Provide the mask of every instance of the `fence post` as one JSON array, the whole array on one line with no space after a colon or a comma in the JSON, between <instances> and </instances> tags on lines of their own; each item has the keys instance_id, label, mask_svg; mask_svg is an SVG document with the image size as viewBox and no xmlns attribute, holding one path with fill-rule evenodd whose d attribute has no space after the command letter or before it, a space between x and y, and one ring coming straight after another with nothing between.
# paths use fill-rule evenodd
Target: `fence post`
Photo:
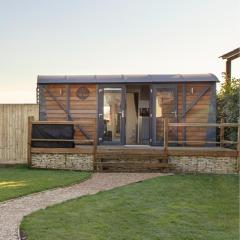
<instances>
[{"instance_id":1,"label":"fence post","mask_svg":"<svg viewBox=\"0 0 240 240\"><path fill-rule=\"evenodd\" d=\"M236 129L238 129L237 144L237 173L239 173L240 171L240 120L239 118L238 124L238 128Z\"/></svg>"},{"instance_id":2,"label":"fence post","mask_svg":"<svg viewBox=\"0 0 240 240\"><path fill-rule=\"evenodd\" d=\"M95 130L93 145L93 171L97 171L98 170L97 167L96 159L97 145L97 122L95 119L96 132Z\"/></svg>"},{"instance_id":3,"label":"fence post","mask_svg":"<svg viewBox=\"0 0 240 240\"><path fill-rule=\"evenodd\" d=\"M168 118L164 118L164 152L167 153L168 147Z\"/></svg>"},{"instance_id":4,"label":"fence post","mask_svg":"<svg viewBox=\"0 0 240 240\"><path fill-rule=\"evenodd\" d=\"M221 148L224 147L224 125L223 127L224 120L225 119L221 118L220 127L220 146Z\"/></svg>"},{"instance_id":5,"label":"fence post","mask_svg":"<svg viewBox=\"0 0 240 240\"><path fill-rule=\"evenodd\" d=\"M28 119L28 136L27 151L27 157L28 167L31 167L32 163L31 150L32 134L32 121L34 121L34 117L33 116L29 116Z\"/></svg>"},{"instance_id":6,"label":"fence post","mask_svg":"<svg viewBox=\"0 0 240 240\"><path fill-rule=\"evenodd\" d=\"M240 155L240 122L239 120L238 127L238 134L237 145L237 149Z\"/></svg>"}]
</instances>

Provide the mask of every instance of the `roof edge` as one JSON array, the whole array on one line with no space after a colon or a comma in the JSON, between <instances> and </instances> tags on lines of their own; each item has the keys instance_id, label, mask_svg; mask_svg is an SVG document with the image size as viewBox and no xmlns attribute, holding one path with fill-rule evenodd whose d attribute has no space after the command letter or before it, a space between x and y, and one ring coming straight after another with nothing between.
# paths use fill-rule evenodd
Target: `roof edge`
<instances>
[{"instance_id":1,"label":"roof edge","mask_svg":"<svg viewBox=\"0 0 240 240\"><path fill-rule=\"evenodd\" d=\"M37 75L37 84L63 83L93 83L97 84L104 83L140 83L147 82L151 83L184 82L219 82L218 78L212 73L205 74L138 74L140 75L134 74L129 74L123 75L124 74L113 75L48 75Z\"/></svg>"}]
</instances>

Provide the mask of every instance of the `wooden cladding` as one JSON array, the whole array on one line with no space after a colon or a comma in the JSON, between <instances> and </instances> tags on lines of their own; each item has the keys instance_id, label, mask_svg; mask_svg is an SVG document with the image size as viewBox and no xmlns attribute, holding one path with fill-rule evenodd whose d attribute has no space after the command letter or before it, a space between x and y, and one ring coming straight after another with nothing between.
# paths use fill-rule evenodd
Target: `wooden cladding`
<instances>
[{"instance_id":1,"label":"wooden cladding","mask_svg":"<svg viewBox=\"0 0 240 240\"><path fill-rule=\"evenodd\" d=\"M178 123L208 123L215 122L216 114L215 109L212 105L216 100L213 91L215 91L213 83L178 83ZM185 127L183 128L178 128L178 141L190 141L194 142L201 141L206 141L215 136L214 131L211 136L208 134L209 128L203 127ZM200 145L197 143L193 143L190 145ZM212 118L209 117L212 115ZM212 111L209 110L212 109Z\"/></svg>"},{"instance_id":2,"label":"wooden cladding","mask_svg":"<svg viewBox=\"0 0 240 240\"><path fill-rule=\"evenodd\" d=\"M75 134L74 138L77 140L81 140L87 138L85 137L91 138L95 135L96 131L96 121L97 107L96 84L48 84L46 85L40 85L39 88L43 88L42 92L42 96L40 96L40 108L43 114L40 114L40 116L44 116L39 120L56 121L81 121L81 129L79 126L75 126ZM80 98L78 93L79 89L83 89L87 89L87 96L83 99Z\"/></svg>"},{"instance_id":3,"label":"wooden cladding","mask_svg":"<svg viewBox=\"0 0 240 240\"><path fill-rule=\"evenodd\" d=\"M41 84L38 86L39 90L40 120L55 121L81 121L82 130L75 126L75 139L78 140L85 139L87 134L89 138L93 137L97 130L96 123L98 105L97 84ZM216 95L215 83L211 82L189 82L185 83L169 83L169 87L177 86L176 96L177 106L177 119L171 120L172 116L174 113L171 109L172 105L168 103L163 103L163 112L170 122L187 123L214 123L216 120ZM175 135L177 136L177 140L184 142L189 141L193 142L198 141L209 141L214 139L216 135L215 133L216 129L204 127L187 127L179 128L169 127L169 139L173 140ZM157 139L160 139L163 134L163 123L158 119L156 121L156 133ZM79 97L79 92L85 93L84 98ZM164 112L172 112L170 115ZM155 84L160 86L161 88L162 84ZM82 88L82 92L78 90ZM168 85L167 83L162 85Z\"/></svg>"}]
</instances>

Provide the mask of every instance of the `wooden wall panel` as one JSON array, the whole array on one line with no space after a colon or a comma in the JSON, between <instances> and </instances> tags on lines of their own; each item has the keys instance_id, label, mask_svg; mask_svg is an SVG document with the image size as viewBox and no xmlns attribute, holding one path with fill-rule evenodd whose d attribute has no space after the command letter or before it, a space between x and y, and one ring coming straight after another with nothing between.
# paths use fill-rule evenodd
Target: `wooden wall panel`
<instances>
[{"instance_id":1,"label":"wooden wall panel","mask_svg":"<svg viewBox=\"0 0 240 240\"><path fill-rule=\"evenodd\" d=\"M68 120L68 115L66 111L68 103L69 105L69 114L73 121L82 121L81 127L92 139L96 132L96 123L97 107L97 103L96 84L49 84L45 85L44 96L44 104L46 115L46 120L53 121L64 121ZM77 96L77 92L80 87L85 87L89 90L89 95L86 99L82 100ZM80 140L86 139L84 135L81 132L78 127L75 127L75 139ZM69 92L69 104L68 101L68 90Z\"/></svg>"},{"instance_id":2,"label":"wooden wall panel","mask_svg":"<svg viewBox=\"0 0 240 240\"><path fill-rule=\"evenodd\" d=\"M211 102L211 87L208 90L185 116L185 123L208 123L208 119L210 106ZM188 107L198 96L201 91L208 86L211 86L212 83L205 82L207 83L186 83L186 107ZM187 127L186 130L186 141L205 141L206 139L207 129L202 127L201 128ZM180 83L178 86L178 121L183 122L182 116L183 112L183 108L184 98L182 89L184 84ZM184 128L179 128L178 133L178 140L184 140L183 134ZM199 145L191 143L187 145Z\"/></svg>"},{"instance_id":3,"label":"wooden wall panel","mask_svg":"<svg viewBox=\"0 0 240 240\"><path fill-rule=\"evenodd\" d=\"M183 99L182 97L183 85L184 84L180 83L177 85L177 89L178 99L177 98L178 103L177 108L178 106L177 112L178 110L178 122L184 122L182 118L181 119L182 111L182 103ZM182 141L184 140L183 137L183 129L182 127L178 127L177 130L178 137L178 141Z\"/></svg>"},{"instance_id":4,"label":"wooden wall panel","mask_svg":"<svg viewBox=\"0 0 240 240\"><path fill-rule=\"evenodd\" d=\"M28 120L28 116L34 116L34 120L38 120L39 112L39 108L38 104L0 104L0 164L10 164L27 163L27 140Z\"/></svg>"},{"instance_id":5,"label":"wooden wall panel","mask_svg":"<svg viewBox=\"0 0 240 240\"><path fill-rule=\"evenodd\" d=\"M67 84L49 84L44 86L52 93L50 94L44 89L44 105L46 116L46 120L51 120L56 121L67 120L68 116L66 112L67 106L68 92L69 90L69 110L72 120L78 121L81 120L85 120L81 127L92 137L96 132L97 103L97 93L95 84L69 84L70 89L68 90ZM205 82L207 83L185 83L185 93L186 99L184 100L184 93L183 89L184 83L177 84L178 96L178 122L195 123L207 123L209 118L209 111L212 97L211 88L207 91L186 115L184 120L182 117L184 101L186 100L186 107L190 106L193 101L197 98L200 92L204 90L207 86L211 86L213 83ZM185 140L184 136L186 136L186 140L193 141L206 141L207 128L197 128L195 129L188 127L186 129L182 128L178 128L178 141ZM78 89L83 86L88 88L89 92L89 96L85 100L81 100L76 94ZM75 138L80 139L85 139L84 135L82 134L80 130L76 128ZM90 127L86 125L90 123ZM52 94L55 98L53 100Z\"/></svg>"}]
</instances>

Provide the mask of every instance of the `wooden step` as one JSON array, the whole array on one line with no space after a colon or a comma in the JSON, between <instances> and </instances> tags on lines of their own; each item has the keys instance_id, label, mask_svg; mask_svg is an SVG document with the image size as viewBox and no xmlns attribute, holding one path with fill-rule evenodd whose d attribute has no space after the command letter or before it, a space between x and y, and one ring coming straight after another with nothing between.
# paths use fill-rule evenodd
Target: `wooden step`
<instances>
[{"instance_id":1,"label":"wooden step","mask_svg":"<svg viewBox=\"0 0 240 240\"><path fill-rule=\"evenodd\" d=\"M145 149L137 148L133 149L126 147L110 147L108 148L102 148L97 150L96 157L96 168L98 171L111 172L166 172L170 171L173 167L172 165L168 164L168 159L166 154L158 148Z\"/></svg>"},{"instance_id":2,"label":"wooden step","mask_svg":"<svg viewBox=\"0 0 240 240\"><path fill-rule=\"evenodd\" d=\"M109 172L169 172L172 168L173 170L173 165L168 163L152 163L134 162L97 162L97 169L98 171Z\"/></svg>"},{"instance_id":3,"label":"wooden step","mask_svg":"<svg viewBox=\"0 0 240 240\"><path fill-rule=\"evenodd\" d=\"M120 160L131 160L135 159L140 161L143 160L143 161L148 160L156 160L167 159L167 155L163 154L135 154L130 154L125 152L123 153L115 153L101 154L97 153L96 156L97 159L110 159L119 161Z\"/></svg>"}]
</instances>

